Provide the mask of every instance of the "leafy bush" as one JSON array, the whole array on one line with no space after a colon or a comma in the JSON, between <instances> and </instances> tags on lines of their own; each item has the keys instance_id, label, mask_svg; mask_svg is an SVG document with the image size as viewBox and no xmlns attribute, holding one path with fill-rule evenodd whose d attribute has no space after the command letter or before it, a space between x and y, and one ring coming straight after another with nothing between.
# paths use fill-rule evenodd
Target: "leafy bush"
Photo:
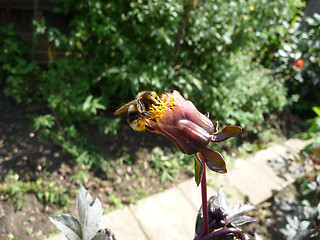
<instances>
[{"instance_id":1,"label":"leafy bush","mask_svg":"<svg viewBox=\"0 0 320 240\"><path fill-rule=\"evenodd\" d=\"M262 112L270 113L274 110L281 110L286 103L285 96L285 91L280 81L271 80L268 73L252 62L265 54L265 46L280 39L288 26L282 22L288 23L300 10L303 5L302 1L276 1L204 2L189 1L181 2L172 1L150 2L136 1L128 3L122 1L115 3L104 4L97 0L93 0L79 4L66 3L58 1L56 11L73 14L71 35L68 47L69 51L78 52L82 59L87 59L88 67L95 63L101 67L100 72L96 72L98 81L97 86L100 92L103 103L106 107L112 98L128 99L136 94L139 90L152 89L161 93L169 88L179 88L182 93L204 109L218 118L247 125L253 125L262 121ZM265 100L255 103L256 99L246 95L245 90L241 85L252 86L246 82L250 81L255 87L251 94L260 95ZM230 96L231 89L240 99L240 103L234 103L233 100L227 101L226 96ZM242 113L236 113L237 117L230 115L242 105L247 105ZM272 82L270 87L254 80L262 78L267 82ZM280 95L274 100L273 95ZM250 75L246 79L247 71ZM276 93L272 91L279 89Z\"/></svg>"},{"instance_id":2,"label":"leafy bush","mask_svg":"<svg viewBox=\"0 0 320 240\"><path fill-rule=\"evenodd\" d=\"M276 77L286 80L286 85L289 90L289 96L297 96L299 101L291 107L305 119L312 117L312 112L310 112L310 106L320 104L320 98L318 93L320 90L320 72L319 68L320 62L319 54L320 40L319 38L320 34L320 15L316 13L311 17L301 18L296 22L295 22L289 30L286 40L283 41L281 48L276 55L275 68L277 69L276 73Z\"/></svg>"},{"instance_id":3,"label":"leafy bush","mask_svg":"<svg viewBox=\"0 0 320 240\"><path fill-rule=\"evenodd\" d=\"M3 28L0 43L2 47L0 74L5 93L19 102L27 100L39 106L44 106L43 115L34 117L34 126L47 134L58 144L80 162L103 169L103 162L94 149L87 141L83 132L89 131L88 124L99 126L104 133L115 133L120 120L105 117L103 111L107 109L112 112L115 106L130 99L142 90L154 90L160 93L176 87L187 98L191 100L204 112L210 112L217 120L232 124L239 123L242 127L260 125L267 116L281 110L287 103L284 85L281 79L273 79L269 73L260 63L274 49L269 46L277 45L285 35L288 27L304 5L301 0L243 1L175 1L171 0L157 1L122 1L105 2L98 0L79 1L71 0L65 1L57 0L54 12L70 16L69 33L65 34L58 29L47 26L44 17L39 21L34 21L34 45L39 35L44 35L48 38L50 63L44 68L40 68L38 63L32 60L31 53L14 34L13 27ZM58 50L65 54L54 54Z\"/></svg>"},{"instance_id":4,"label":"leafy bush","mask_svg":"<svg viewBox=\"0 0 320 240\"><path fill-rule=\"evenodd\" d=\"M12 24L5 27L0 27L0 83L3 87L4 93L8 96L12 98L19 103L26 101L30 103L31 99L33 98L34 90L35 77L39 69L36 62L31 60L31 54L30 50L21 39L17 37Z\"/></svg>"}]
</instances>

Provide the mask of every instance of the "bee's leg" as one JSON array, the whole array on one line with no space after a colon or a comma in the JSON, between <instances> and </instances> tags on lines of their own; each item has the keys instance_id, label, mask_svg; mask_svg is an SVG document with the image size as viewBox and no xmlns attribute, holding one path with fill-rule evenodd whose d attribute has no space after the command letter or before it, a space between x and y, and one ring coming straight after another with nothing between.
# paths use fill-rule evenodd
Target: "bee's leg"
<instances>
[{"instance_id":1,"label":"bee's leg","mask_svg":"<svg viewBox=\"0 0 320 240\"><path fill-rule=\"evenodd\" d=\"M152 117L154 115L146 111L145 111L141 113L143 113L143 114L149 117Z\"/></svg>"},{"instance_id":2,"label":"bee's leg","mask_svg":"<svg viewBox=\"0 0 320 240\"><path fill-rule=\"evenodd\" d=\"M156 103L159 104L159 101L153 97L151 96L150 95L150 99ZM158 96L158 98L159 98L159 97Z\"/></svg>"},{"instance_id":3,"label":"bee's leg","mask_svg":"<svg viewBox=\"0 0 320 240\"><path fill-rule=\"evenodd\" d=\"M137 107L139 112L141 113L145 112L145 108L142 103L140 99L138 99L137 102L138 102Z\"/></svg>"}]
</instances>

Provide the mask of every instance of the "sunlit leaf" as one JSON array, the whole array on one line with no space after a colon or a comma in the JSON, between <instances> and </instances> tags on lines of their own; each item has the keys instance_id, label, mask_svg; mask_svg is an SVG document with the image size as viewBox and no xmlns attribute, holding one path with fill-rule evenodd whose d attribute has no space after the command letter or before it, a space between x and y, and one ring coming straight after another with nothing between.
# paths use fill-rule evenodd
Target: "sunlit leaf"
<instances>
[{"instance_id":1,"label":"sunlit leaf","mask_svg":"<svg viewBox=\"0 0 320 240\"><path fill-rule=\"evenodd\" d=\"M78 219L73 216L67 215L68 214L64 214L62 215L58 215L50 216L49 218L52 223L70 240L81 240L82 238L82 234L80 222L79 223Z\"/></svg>"},{"instance_id":2,"label":"sunlit leaf","mask_svg":"<svg viewBox=\"0 0 320 240\"><path fill-rule=\"evenodd\" d=\"M81 184L80 194L77 197L77 207L82 228L83 240L91 240L94 235L96 234L99 229L101 221L102 213L101 203L99 199L97 198L92 198L91 196Z\"/></svg>"},{"instance_id":3,"label":"sunlit leaf","mask_svg":"<svg viewBox=\"0 0 320 240\"><path fill-rule=\"evenodd\" d=\"M194 159L194 163L195 175L195 181L198 187L199 183L200 184L202 177L204 169L204 168L203 164L199 158L196 154L193 155Z\"/></svg>"}]
</instances>

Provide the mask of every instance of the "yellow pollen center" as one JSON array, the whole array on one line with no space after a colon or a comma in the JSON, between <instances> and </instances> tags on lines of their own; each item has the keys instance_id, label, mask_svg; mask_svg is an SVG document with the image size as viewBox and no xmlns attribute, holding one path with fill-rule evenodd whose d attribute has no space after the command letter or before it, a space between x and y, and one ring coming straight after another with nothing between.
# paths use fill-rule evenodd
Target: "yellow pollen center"
<instances>
[{"instance_id":1,"label":"yellow pollen center","mask_svg":"<svg viewBox=\"0 0 320 240\"><path fill-rule=\"evenodd\" d=\"M162 118L163 116L163 110L167 108L172 109L175 105L176 104L174 98L174 93L172 93L171 97L167 100L166 101L163 93L160 98L159 95L156 100L157 100L157 102L151 105L150 110L149 108L148 112L153 115L149 118L151 119L158 118Z\"/></svg>"}]
</instances>

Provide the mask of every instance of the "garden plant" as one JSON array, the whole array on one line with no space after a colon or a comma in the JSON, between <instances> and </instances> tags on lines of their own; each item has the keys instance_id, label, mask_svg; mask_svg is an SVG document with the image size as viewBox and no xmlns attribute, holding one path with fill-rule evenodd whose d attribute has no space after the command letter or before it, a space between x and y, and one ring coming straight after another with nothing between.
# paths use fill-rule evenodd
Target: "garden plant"
<instances>
[{"instance_id":1,"label":"garden plant","mask_svg":"<svg viewBox=\"0 0 320 240\"><path fill-rule=\"evenodd\" d=\"M225 161L219 152L210 149L208 146L210 142L220 142L237 135L241 133L241 128L237 126L228 126L223 128L221 132L218 131L218 121L214 125L209 118L209 114L205 115L201 114L191 102L184 99L179 92L175 91L158 95L157 93L151 91L147 91L138 94L137 99L128 103L116 111L115 114L124 113L128 113L128 121L130 125L134 130L141 131L148 129L149 131L163 135L170 139L182 153L193 156L194 160L195 176L195 181L197 185L201 184L202 205L196 221L196 235L194 240L235 239L250 239L237 226L247 223L253 222L255 219L244 215L249 211L255 208L246 204L231 207L228 203L227 199L222 190L219 190L218 195L214 196L207 200L206 165L211 170L220 173L227 173ZM102 236L100 232L96 235L102 213L100 200L93 200L89 194L84 192L83 186L77 201L80 221L70 215L50 216L51 221L66 235L69 240L113 239L113 235L109 236L109 231Z\"/></svg>"}]
</instances>

